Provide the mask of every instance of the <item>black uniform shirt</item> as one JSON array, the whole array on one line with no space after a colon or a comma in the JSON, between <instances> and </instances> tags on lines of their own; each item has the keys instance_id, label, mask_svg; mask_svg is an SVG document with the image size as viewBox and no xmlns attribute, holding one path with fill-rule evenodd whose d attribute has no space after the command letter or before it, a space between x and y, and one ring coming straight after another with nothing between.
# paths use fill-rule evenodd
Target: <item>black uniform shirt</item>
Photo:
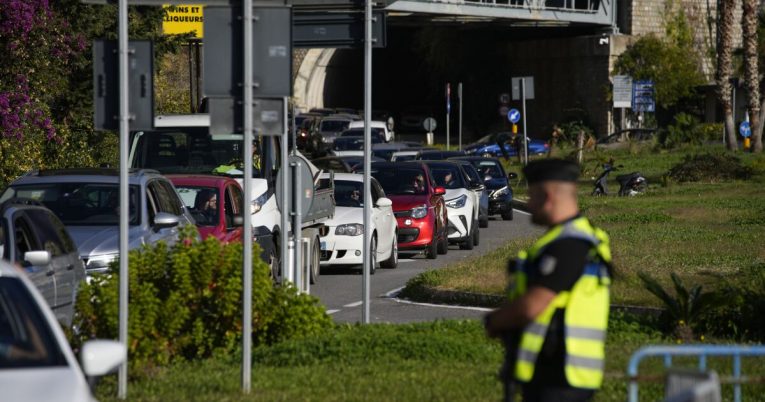
<instances>
[{"instance_id":1,"label":"black uniform shirt","mask_svg":"<svg viewBox=\"0 0 765 402\"><path fill-rule=\"evenodd\" d=\"M582 274L586 265L589 252L592 246L589 242L579 239L562 239L551 242L531 264L528 274L528 287L537 286L546 288L556 293L571 290ZM541 350L538 356L531 384L542 386L568 386L564 371L566 351L564 333L564 309L557 309L552 318Z\"/></svg>"}]
</instances>

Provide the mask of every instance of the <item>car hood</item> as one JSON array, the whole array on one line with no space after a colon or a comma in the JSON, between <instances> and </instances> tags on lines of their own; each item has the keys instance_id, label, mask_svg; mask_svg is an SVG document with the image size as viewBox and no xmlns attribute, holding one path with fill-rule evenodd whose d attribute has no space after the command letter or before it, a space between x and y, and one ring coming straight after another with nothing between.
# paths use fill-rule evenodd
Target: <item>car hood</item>
<instances>
[{"instance_id":1,"label":"car hood","mask_svg":"<svg viewBox=\"0 0 765 402\"><path fill-rule=\"evenodd\" d=\"M57 367L53 368L0 370L0 387L3 402L56 401L94 401L87 384L84 379L70 367Z\"/></svg>"},{"instance_id":2,"label":"car hood","mask_svg":"<svg viewBox=\"0 0 765 402\"><path fill-rule=\"evenodd\" d=\"M119 226L68 226L67 229L71 237L77 245L80 256L87 259L93 256L107 254L113 254L119 251ZM131 226L129 230L129 249L134 249L141 245L142 239L142 230L140 226Z\"/></svg>"},{"instance_id":3,"label":"car hood","mask_svg":"<svg viewBox=\"0 0 765 402\"><path fill-rule=\"evenodd\" d=\"M484 183L486 187L486 188L492 190L501 188L505 186L508 186L508 181L507 179L499 178L491 178L493 179L485 180Z\"/></svg>"},{"instance_id":4,"label":"car hood","mask_svg":"<svg viewBox=\"0 0 765 402\"><path fill-rule=\"evenodd\" d=\"M448 202L448 201L459 197L462 195L470 196L469 195L470 190L460 188L456 189L446 189L446 193L444 195L444 200Z\"/></svg>"},{"instance_id":5,"label":"car hood","mask_svg":"<svg viewBox=\"0 0 765 402\"><path fill-rule=\"evenodd\" d=\"M392 200L393 205L392 206L394 211L402 211L409 210L416 207L424 204L429 205L429 198L430 196L426 194L420 195L388 195L387 197Z\"/></svg>"},{"instance_id":6,"label":"car hood","mask_svg":"<svg viewBox=\"0 0 765 402\"><path fill-rule=\"evenodd\" d=\"M343 224L358 223L363 223L363 208L355 207L336 207L334 217L325 222L325 225L332 227L338 226Z\"/></svg>"}]
</instances>

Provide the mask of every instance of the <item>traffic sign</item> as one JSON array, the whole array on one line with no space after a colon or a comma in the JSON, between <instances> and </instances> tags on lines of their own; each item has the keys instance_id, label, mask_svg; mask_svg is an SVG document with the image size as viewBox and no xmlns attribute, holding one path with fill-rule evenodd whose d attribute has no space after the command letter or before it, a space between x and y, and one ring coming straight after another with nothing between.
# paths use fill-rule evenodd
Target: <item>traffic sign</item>
<instances>
[{"instance_id":1,"label":"traffic sign","mask_svg":"<svg viewBox=\"0 0 765 402\"><path fill-rule=\"evenodd\" d=\"M506 117L509 111L509 107L504 105L502 106L500 106L498 110L500 118L501 117Z\"/></svg>"},{"instance_id":2,"label":"traffic sign","mask_svg":"<svg viewBox=\"0 0 765 402\"><path fill-rule=\"evenodd\" d=\"M521 117L521 114L518 110L513 108L508 111L507 116L509 121L514 124L519 122Z\"/></svg>"},{"instance_id":3,"label":"traffic sign","mask_svg":"<svg viewBox=\"0 0 765 402\"><path fill-rule=\"evenodd\" d=\"M632 94L632 107L635 112L655 112L655 96L654 98L655 91L654 82L651 80L639 80L633 81Z\"/></svg>"},{"instance_id":4,"label":"traffic sign","mask_svg":"<svg viewBox=\"0 0 765 402\"><path fill-rule=\"evenodd\" d=\"M633 84L632 77L627 75L618 75L613 77L613 108L632 108L632 88Z\"/></svg>"},{"instance_id":5,"label":"traffic sign","mask_svg":"<svg viewBox=\"0 0 765 402\"><path fill-rule=\"evenodd\" d=\"M742 136L746 138L751 136L751 126L749 121L745 121L741 123L739 127L739 131L741 135Z\"/></svg>"},{"instance_id":6,"label":"traffic sign","mask_svg":"<svg viewBox=\"0 0 765 402\"><path fill-rule=\"evenodd\" d=\"M501 93L499 97L499 102L504 105L505 105L509 104L510 100L510 94L508 93Z\"/></svg>"},{"instance_id":7,"label":"traffic sign","mask_svg":"<svg viewBox=\"0 0 765 402\"><path fill-rule=\"evenodd\" d=\"M162 7L165 9L165 15L163 19L162 29L164 34L177 34L194 33L194 37L199 39L203 38L203 7L198 4L184 4L182 5L166 5Z\"/></svg>"},{"instance_id":8,"label":"traffic sign","mask_svg":"<svg viewBox=\"0 0 765 402\"><path fill-rule=\"evenodd\" d=\"M450 112L451 106L450 108L451 90L450 83L447 83L446 86L446 104L447 114L451 113Z\"/></svg>"},{"instance_id":9,"label":"traffic sign","mask_svg":"<svg viewBox=\"0 0 765 402\"><path fill-rule=\"evenodd\" d=\"M437 125L436 120L431 117L427 117L423 122L423 127L426 131L431 132L432 132L436 129Z\"/></svg>"}]
</instances>

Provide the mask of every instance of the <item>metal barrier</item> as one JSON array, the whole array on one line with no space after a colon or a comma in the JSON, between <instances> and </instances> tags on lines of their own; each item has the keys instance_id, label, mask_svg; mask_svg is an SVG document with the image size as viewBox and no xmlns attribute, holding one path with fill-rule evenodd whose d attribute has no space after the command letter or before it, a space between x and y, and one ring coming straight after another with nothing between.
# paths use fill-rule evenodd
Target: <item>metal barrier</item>
<instances>
[{"instance_id":1,"label":"metal barrier","mask_svg":"<svg viewBox=\"0 0 765 402\"><path fill-rule=\"evenodd\" d=\"M628 367L629 386L628 391L628 402L638 402L638 388L637 379L639 363L643 358L648 357L663 356L664 360L664 365L667 369L672 366L672 356L698 356L699 360L698 364L699 370L707 370L707 356L729 356L733 358L733 377L732 381L734 385L734 402L741 402L741 383L746 379L741 376L741 356L765 356L765 346L761 345L750 346L738 345L681 345L679 346L649 346L641 348L631 356Z\"/></svg>"}]
</instances>

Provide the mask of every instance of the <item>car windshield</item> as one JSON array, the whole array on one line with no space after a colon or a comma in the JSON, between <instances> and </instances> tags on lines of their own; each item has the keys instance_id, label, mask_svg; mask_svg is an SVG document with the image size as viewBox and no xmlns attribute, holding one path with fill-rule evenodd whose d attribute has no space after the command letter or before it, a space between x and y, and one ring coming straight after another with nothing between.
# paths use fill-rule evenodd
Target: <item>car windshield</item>
<instances>
[{"instance_id":1,"label":"car windshield","mask_svg":"<svg viewBox=\"0 0 765 402\"><path fill-rule=\"evenodd\" d=\"M32 296L18 278L10 277L0 277L0 346L6 351L0 354L0 370L7 369L67 366L66 360L42 312Z\"/></svg>"},{"instance_id":2,"label":"car windshield","mask_svg":"<svg viewBox=\"0 0 765 402\"><path fill-rule=\"evenodd\" d=\"M335 140L333 144L332 149L338 151L363 150L364 143L364 139L361 137L340 137Z\"/></svg>"},{"instance_id":3,"label":"car windshield","mask_svg":"<svg viewBox=\"0 0 765 402\"><path fill-rule=\"evenodd\" d=\"M351 121L343 120L322 120L320 127L320 131L325 132L342 132L347 128Z\"/></svg>"},{"instance_id":4,"label":"car windshield","mask_svg":"<svg viewBox=\"0 0 765 402\"><path fill-rule=\"evenodd\" d=\"M468 178L472 183L476 183L479 184L483 181L478 173L472 164L465 164L467 165L462 165L463 168L468 177Z\"/></svg>"},{"instance_id":5,"label":"car windshield","mask_svg":"<svg viewBox=\"0 0 765 402\"><path fill-rule=\"evenodd\" d=\"M187 207L194 218L198 226L217 226L219 222L218 193L218 189L213 187L186 186L174 184L176 189L185 206Z\"/></svg>"},{"instance_id":6,"label":"car windshield","mask_svg":"<svg viewBox=\"0 0 765 402\"><path fill-rule=\"evenodd\" d=\"M40 202L55 213L65 226L112 226L119 225L119 188L118 184L102 183L40 183L32 184L16 185L9 187L0 199L4 200L14 197L32 199ZM139 225L141 217L136 206L140 206L138 195L140 191L139 186L131 185L129 193L129 202L130 208L129 225Z\"/></svg>"},{"instance_id":7,"label":"car windshield","mask_svg":"<svg viewBox=\"0 0 765 402\"><path fill-rule=\"evenodd\" d=\"M402 155L397 155L395 156L395 160L396 162L405 161L411 161L416 159L417 155L415 154L400 154Z\"/></svg>"},{"instance_id":8,"label":"car windshield","mask_svg":"<svg viewBox=\"0 0 765 402\"><path fill-rule=\"evenodd\" d=\"M503 176L501 169L497 162L493 161L475 161L474 164L478 170L480 174L484 176L484 179L499 178Z\"/></svg>"},{"instance_id":9,"label":"car windshield","mask_svg":"<svg viewBox=\"0 0 765 402\"><path fill-rule=\"evenodd\" d=\"M463 180L458 166L450 166L440 165L431 167L431 173L435 180L437 186L441 186L447 189L467 188Z\"/></svg>"},{"instance_id":10,"label":"car windshield","mask_svg":"<svg viewBox=\"0 0 765 402\"><path fill-rule=\"evenodd\" d=\"M364 137L364 128L352 128L344 131L340 136L346 137L350 136L355 137ZM384 130L381 128L372 127L370 130L370 134L373 141L373 143L378 143L382 141L375 141L378 139L383 139L385 135Z\"/></svg>"},{"instance_id":11,"label":"car windshield","mask_svg":"<svg viewBox=\"0 0 765 402\"><path fill-rule=\"evenodd\" d=\"M363 207L363 183L355 181L336 180L334 181L335 187L335 191L336 205L339 207Z\"/></svg>"},{"instance_id":12,"label":"car windshield","mask_svg":"<svg viewBox=\"0 0 765 402\"><path fill-rule=\"evenodd\" d=\"M427 188L425 182L425 175L423 171L419 169L413 168L377 169L372 167L372 176L379 182L386 194L391 195L418 194L427 194Z\"/></svg>"}]
</instances>

